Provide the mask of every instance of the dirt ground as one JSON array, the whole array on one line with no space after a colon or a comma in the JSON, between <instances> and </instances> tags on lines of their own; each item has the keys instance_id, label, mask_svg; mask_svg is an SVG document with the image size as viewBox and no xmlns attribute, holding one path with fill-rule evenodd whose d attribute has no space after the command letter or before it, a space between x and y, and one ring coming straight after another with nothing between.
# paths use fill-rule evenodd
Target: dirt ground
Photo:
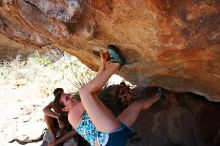
<instances>
[{"instance_id":1,"label":"dirt ground","mask_svg":"<svg viewBox=\"0 0 220 146\"><path fill-rule=\"evenodd\" d=\"M21 85L10 84L6 85L0 85L0 101L1 99L0 106L0 131L1 129L0 136L0 146L16 146L21 145L16 142L8 143L14 139L17 139L26 141L38 138L41 134L43 130L46 126L44 122L42 109L53 99L52 92L51 95L43 94L39 88L35 85ZM114 76L110 81L112 83L118 83L123 80L119 76ZM37 142L31 143L26 144L26 146L38 146L43 142L41 141Z\"/></svg>"}]
</instances>

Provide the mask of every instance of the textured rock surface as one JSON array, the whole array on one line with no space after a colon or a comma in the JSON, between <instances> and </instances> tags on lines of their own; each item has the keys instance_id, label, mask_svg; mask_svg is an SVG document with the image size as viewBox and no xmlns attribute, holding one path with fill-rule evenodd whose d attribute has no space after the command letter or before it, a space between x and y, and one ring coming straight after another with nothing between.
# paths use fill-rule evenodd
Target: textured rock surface
<instances>
[{"instance_id":1,"label":"textured rock surface","mask_svg":"<svg viewBox=\"0 0 220 146\"><path fill-rule=\"evenodd\" d=\"M55 47L68 52L77 57L91 68L96 70L98 66L98 58L95 54L99 47L105 47L110 43L119 46L126 57L128 64L124 66L119 74L135 84L146 86L160 86L173 91L183 91L192 92L204 96L213 101L220 101L220 26L220 0L188 0L184 1L166 0L122 0L118 1L106 0L93 0L89 1L73 0L2 0L0 3L0 33L5 36L22 44L37 47Z\"/></svg>"},{"instance_id":2,"label":"textured rock surface","mask_svg":"<svg viewBox=\"0 0 220 146\"><path fill-rule=\"evenodd\" d=\"M19 54L23 56L27 55L28 54L29 54L34 51L34 48L32 48L26 45L20 44L22 43L16 43L18 42L9 39L3 35L0 34L0 58L3 59L9 59L10 57L14 57Z\"/></svg>"},{"instance_id":3,"label":"textured rock surface","mask_svg":"<svg viewBox=\"0 0 220 146\"><path fill-rule=\"evenodd\" d=\"M220 128L220 120L219 116L215 116L220 114L220 103L212 103L203 98L188 94L166 93L167 99L164 101L160 101L154 105L148 110L145 111L140 114L139 118L133 128L138 132L137 138L141 138L142 140L136 143L135 146L214 146L213 142L215 141L217 133ZM215 143L216 146L220 144L220 137L218 137L218 142ZM129 144L131 146L134 144Z\"/></svg>"}]
</instances>

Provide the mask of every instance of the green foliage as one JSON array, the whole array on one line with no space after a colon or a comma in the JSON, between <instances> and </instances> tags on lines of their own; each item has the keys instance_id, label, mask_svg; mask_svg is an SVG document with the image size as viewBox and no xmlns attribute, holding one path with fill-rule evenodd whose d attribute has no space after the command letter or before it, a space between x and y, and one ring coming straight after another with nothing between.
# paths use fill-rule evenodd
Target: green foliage
<instances>
[{"instance_id":1,"label":"green foliage","mask_svg":"<svg viewBox=\"0 0 220 146\"><path fill-rule=\"evenodd\" d=\"M96 73L87 67L74 57L66 53L61 52L57 50L52 50L49 52L47 52L47 56L39 54L39 52L36 52L25 59L21 59L21 56L18 55L16 58L9 60L11 61L2 60L0 66L0 79L1 85L11 85L20 88L23 86L32 86L33 91L35 87L42 95L42 97L46 97L53 92L54 89L59 87L64 88L65 91L76 95L80 100L78 92L80 88L86 84L95 77ZM118 104L115 97L115 86L105 86L102 91L98 95L103 102L108 108L112 110L116 116L118 112Z\"/></svg>"},{"instance_id":2,"label":"green foliage","mask_svg":"<svg viewBox=\"0 0 220 146\"><path fill-rule=\"evenodd\" d=\"M56 65L53 65L52 68L53 70L61 73L63 77L63 79L68 81L70 83L70 87L68 90L68 92L73 93L77 93L80 88L86 84L95 77L96 73L96 72L93 71L80 62L79 60L74 57L69 56L68 54L64 54L64 55L57 63L56 61Z\"/></svg>"},{"instance_id":3,"label":"green foliage","mask_svg":"<svg viewBox=\"0 0 220 146\"><path fill-rule=\"evenodd\" d=\"M76 92L77 91L83 86L88 83L88 82L94 78L96 73L87 68L83 67L82 67L77 70L71 70L71 74L72 76L68 79L70 83L71 82L72 84L72 91Z\"/></svg>"},{"instance_id":4,"label":"green foliage","mask_svg":"<svg viewBox=\"0 0 220 146\"><path fill-rule=\"evenodd\" d=\"M38 63L43 66L47 66L51 64L52 64L52 59L50 57L42 55L40 55L38 51L36 51L33 56L33 59Z\"/></svg>"},{"instance_id":5,"label":"green foliage","mask_svg":"<svg viewBox=\"0 0 220 146\"><path fill-rule=\"evenodd\" d=\"M1 60L0 69L0 76L1 82L2 84L10 82L8 81L10 80L20 79L24 78L24 76L23 72L19 72L20 69L26 64L26 60L22 60L20 55L19 54L16 58L7 60ZM11 75L13 74L13 76L9 76Z\"/></svg>"},{"instance_id":6,"label":"green foliage","mask_svg":"<svg viewBox=\"0 0 220 146\"><path fill-rule=\"evenodd\" d=\"M24 60L20 59L19 55L15 58L8 61L4 60L0 60L1 64L0 65L0 78L1 84L9 85L23 85L25 86L29 84L34 87L38 88L38 90L46 95L51 94L54 89L58 87L62 87L67 91L76 92L79 88L90 80L96 74L89 69L78 60L74 57L66 53L61 52L57 50L50 50L42 55L37 52L33 54L29 55L29 57Z\"/></svg>"}]
</instances>

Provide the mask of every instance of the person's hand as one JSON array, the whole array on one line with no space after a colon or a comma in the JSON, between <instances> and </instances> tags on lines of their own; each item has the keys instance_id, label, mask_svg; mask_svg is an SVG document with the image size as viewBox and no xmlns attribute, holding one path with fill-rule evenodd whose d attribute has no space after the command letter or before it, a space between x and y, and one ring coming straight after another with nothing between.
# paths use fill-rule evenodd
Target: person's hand
<instances>
[{"instance_id":1,"label":"person's hand","mask_svg":"<svg viewBox=\"0 0 220 146\"><path fill-rule=\"evenodd\" d=\"M59 116L57 119L58 123L60 128L64 128L65 126L65 124L62 119L62 116Z\"/></svg>"},{"instance_id":2,"label":"person's hand","mask_svg":"<svg viewBox=\"0 0 220 146\"><path fill-rule=\"evenodd\" d=\"M47 145L50 146L55 146L55 142L51 142Z\"/></svg>"},{"instance_id":3,"label":"person's hand","mask_svg":"<svg viewBox=\"0 0 220 146\"><path fill-rule=\"evenodd\" d=\"M51 136L53 136L50 138L52 138L51 142L55 142L56 141L56 137L53 133Z\"/></svg>"},{"instance_id":4,"label":"person's hand","mask_svg":"<svg viewBox=\"0 0 220 146\"><path fill-rule=\"evenodd\" d=\"M108 53L106 52L103 51L105 50L100 49L101 64L102 63L106 63L108 61L109 57Z\"/></svg>"}]
</instances>

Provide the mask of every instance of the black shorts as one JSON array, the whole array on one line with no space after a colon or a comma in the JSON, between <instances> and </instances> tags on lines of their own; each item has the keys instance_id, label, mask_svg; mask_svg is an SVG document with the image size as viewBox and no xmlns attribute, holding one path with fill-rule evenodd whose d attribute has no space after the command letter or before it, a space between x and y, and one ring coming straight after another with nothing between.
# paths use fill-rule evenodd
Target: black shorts
<instances>
[{"instance_id":1,"label":"black shorts","mask_svg":"<svg viewBox=\"0 0 220 146\"><path fill-rule=\"evenodd\" d=\"M109 136L105 136L104 135L105 139L100 139L98 140L100 145L101 146L125 146L127 144L128 140L129 139L131 135L134 131L128 127L128 126L121 122L120 123L122 127L119 129L113 132L106 134ZM109 139L106 139L107 138ZM107 142L104 142L105 141ZM105 143L107 144L104 144Z\"/></svg>"}]
</instances>

